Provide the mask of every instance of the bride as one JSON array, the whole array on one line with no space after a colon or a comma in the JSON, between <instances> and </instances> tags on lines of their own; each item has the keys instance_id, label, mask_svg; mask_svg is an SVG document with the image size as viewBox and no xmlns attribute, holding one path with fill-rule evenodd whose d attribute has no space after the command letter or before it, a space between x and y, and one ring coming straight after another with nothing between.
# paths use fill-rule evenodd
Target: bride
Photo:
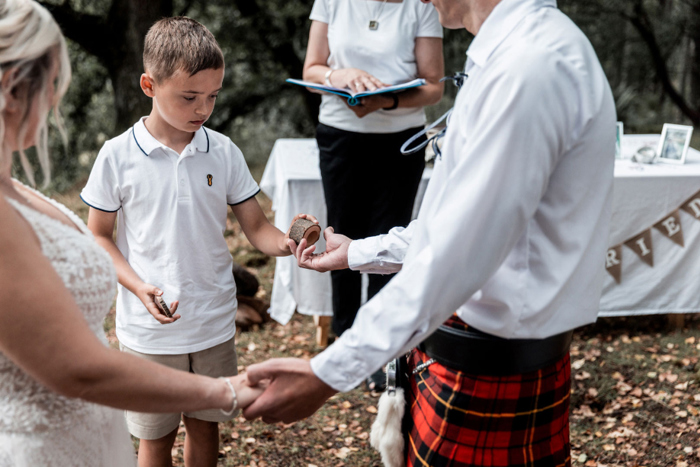
<instances>
[{"instance_id":1,"label":"bride","mask_svg":"<svg viewBox=\"0 0 700 467\"><path fill-rule=\"evenodd\" d=\"M33 0L0 0L0 204L0 467L33 466L134 466L135 457L121 409L148 412L177 412L216 408L226 411L249 405L262 390L249 385L245 376L215 379L174 370L108 348L102 329L102 321L113 300L117 277L108 254L98 246L82 221L68 209L11 178L13 152L18 154L28 179L33 182L33 173L23 150L35 145L46 180L49 176L46 137L46 116L52 107L57 124L61 120L56 108L70 81L70 68L64 38L50 14Z\"/></svg>"}]
</instances>

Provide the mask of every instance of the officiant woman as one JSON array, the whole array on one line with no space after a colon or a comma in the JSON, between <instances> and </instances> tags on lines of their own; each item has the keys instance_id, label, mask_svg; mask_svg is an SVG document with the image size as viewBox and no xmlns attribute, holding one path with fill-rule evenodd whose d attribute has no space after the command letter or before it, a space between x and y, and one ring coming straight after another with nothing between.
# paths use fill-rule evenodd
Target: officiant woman
<instances>
[{"instance_id":1,"label":"officiant woman","mask_svg":"<svg viewBox=\"0 0 700 467\"><path fill-rule=\"evenodd\" d=\"M434 6L415 0L316 0L310 16L312 21L304 70L304 80L359 92L422 78L426 80L426 85L396 94L383 94L363 98L358 106L350 106L345 98L331 94L323 94L316 136L320 152L320 166L328 216L328 225L354 239L385 233L394 226L405 226L410 222L413 205L424 167L424 151L408 156L401 156L400 147L405 141L423 128L425 121L423 107L440 101L444 89L439 80L444 74L442 47L442 29ZM361 296L361 275L353 270L332 271L333 316L332 329L338 336L351 327L360 306ZM370 275L366 299L372 298L390 279L393 275ZM369 389L380 388L384 379L381 369L368 383Z\"/></svg>"}]
</instances>

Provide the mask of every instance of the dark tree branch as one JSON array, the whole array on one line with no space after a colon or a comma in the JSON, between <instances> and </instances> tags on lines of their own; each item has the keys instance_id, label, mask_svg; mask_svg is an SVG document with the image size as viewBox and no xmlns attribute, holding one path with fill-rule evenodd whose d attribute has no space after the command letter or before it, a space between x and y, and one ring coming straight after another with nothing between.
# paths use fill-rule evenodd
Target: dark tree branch
<instances>
[{"instance_id":1,"label":"dark tree branch","mask_svg":"<svg viewBox=\"0 0 700 467\"><path fill-rule=\"evenodd\" d=\"M103 60L107 53L107 45L109 42L109 29L105 19L99 16L79 12L72 8L68 1L58 4L43 1L39 1L54 17L61 28L64 35L78 44L91 54Z\"/></svg>"},{"instance_id":2,"label":"dark tree branch","mask_svg":"<svg viewBox=\"0 0 700 467\"><path fill-rule=\"evenodd\" d=\"M212 124L211 128L216 131L221 132L225 132L230 124L236 117L249 114L251 112L260 104L269 98L274 97L279 94L279 92L271 94L267 93L257 94L247 94L237 93L236 98L226 104L226 115L220 121L218 118L216 124Z\"/></svg>"},{"instance_id":3,"label":"dark tree branch","mask_svg":"<svg viewBox=\"0 0 700 467\"><path fill-rule=\"evenodd\" d=\"M181 10L177 13L177 16L186 16L188 12L195 2L197 0L188 0Z\"/></svg>"},{"instance_id":4,"label":"dark tree branch","mask_svg":"<svg viewBox=\"0 0 700 467\"><path fill-rule=\"evenodd\" d=\"M656 69L656 73L666 93L673 103L692 121L694 126L700 125L700 110L693 108L675 87L671 79L666 60L661 50L648 14L644 8L641 1L637 0L633 8L634 14L626 17L639 33L644 42L647 44L651 57Z\"/></svg>"},{"instance_id":5,"label":"dark tree branch","mask_svg":"<svg viewBox=\"0 0 700 467\"><path fill-rule=\"evenodd\" d=\"M257 0L234 0L234 4L243 18L250 19L253 25L252 30L256 32L260 41L268 44L273 58L286 72L291 77L300 78L303 73L303 61L297 54L290 40L278 41L271 42L261 35L263 31L269 33L273 32L282 37L288 37L287 32L279 30L275 25L269 11L260 7ZM318 111L321 100L320 96L300 88L308 115L314 126L318 123Z\"/></svg>"}]
</instances>

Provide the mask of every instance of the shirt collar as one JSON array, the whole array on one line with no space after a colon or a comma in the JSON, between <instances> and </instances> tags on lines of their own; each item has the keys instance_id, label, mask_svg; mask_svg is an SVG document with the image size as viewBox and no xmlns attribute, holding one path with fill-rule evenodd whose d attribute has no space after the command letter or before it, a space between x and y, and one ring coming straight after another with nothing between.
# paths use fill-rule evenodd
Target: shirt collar
<instances>
[{"instance_id":1,"label":"shirt collar","mask_svg":"<svg viewBox=\"0 0 700 467\"><path fill-rule=\"evenodd\" d=\"M501 0L488 16L470 45L467 54L470 61L482 68L490 56L503 41L515 28L523 18L533 12L546 7L557 7L556 0Z\"/></svg>"},{"instance_id":2,"label":"shirt collar","mask_svg":"<svg viewBox=\"0 0 700 467\"><path fill-rule=\"evenodd\" d=\"M160 148L166 148L166 146L153 137L147 129L144 123L146 117L142 117L133 127L132 131L132 135L138 147L146 156L150 156L153 151ZM203 126L200 129L196 131L192 141L188 146L193 145L199 152L208 153L210 145L208 133Z\"/></svg>"}]
</instances>

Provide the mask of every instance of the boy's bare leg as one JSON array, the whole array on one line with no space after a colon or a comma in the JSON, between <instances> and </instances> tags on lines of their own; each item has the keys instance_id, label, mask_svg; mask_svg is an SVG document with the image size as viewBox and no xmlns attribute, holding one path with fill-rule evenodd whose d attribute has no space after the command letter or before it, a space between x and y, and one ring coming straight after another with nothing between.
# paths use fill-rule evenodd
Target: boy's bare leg
<instances>
[{"instance_id":1,"label":"boy's bare leg","mask_svg":"<svg viewBox=\"0 0 700 467\"><path fill-rule=\"evenodd\" d=\"M178 430L177 428L164 437L153 440L140 440L138 455L138 463L139 467L172 467L172 448L177 435Z\"/></svg>"},{"instance_id":2,"label":"boy's bare leg","mask_svg":"<svg viewBox=\"0 0 700 467\"><path fill-rule=\"evenodd\" d=\"M183 415L183 418L186 429L184 457L186 467L216 467L218 458L219 444L219 436L218 423L214 422L210 422L188 417Z\"/></svg>"}]
</instances>

